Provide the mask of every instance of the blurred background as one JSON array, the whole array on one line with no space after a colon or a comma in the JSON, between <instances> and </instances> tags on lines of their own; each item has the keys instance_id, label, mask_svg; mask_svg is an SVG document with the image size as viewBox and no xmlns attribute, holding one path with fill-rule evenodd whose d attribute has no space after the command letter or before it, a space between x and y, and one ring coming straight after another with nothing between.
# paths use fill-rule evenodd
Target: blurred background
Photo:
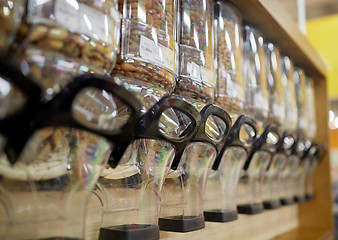
<instances>
[{"instance_id":1,"label":"blurred background","mask_svg":"<svg viewBox=\"0 0 338 240\"><path fill-rule=\"evenodd\" d=\"M332 192L333 210L335 214L336 224L336 233L338 226L338 55L338 0L279 0L285 6L292 18L297 21L301 30L308 38L327 65L328 86L327 86L329 101L329 121L330 141Z\"/></svg>"}]
</instances>

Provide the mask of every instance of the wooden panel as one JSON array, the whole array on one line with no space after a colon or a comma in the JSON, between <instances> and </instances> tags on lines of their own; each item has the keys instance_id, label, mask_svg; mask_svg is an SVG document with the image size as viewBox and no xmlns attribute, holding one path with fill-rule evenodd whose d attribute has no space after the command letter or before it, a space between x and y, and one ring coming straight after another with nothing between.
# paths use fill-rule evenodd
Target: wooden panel
<instances>
[{"instance_id":1,"label":"wooden panel","mask_svg":"<svg viewBox=\"0 0 338 240\"><path fill-rule=\"evenodd\" d=\"M321 228L325 231L330 231L333 227L331 196L330 164L328 151L326 151L322 160L318 166L315 173L314 189L316 197L314 201L308 202L300 205L299 211L300 215L300 225L303 227L312 227ZM326 82L322 80L323 81L315 81L315 88L316 110L316 116L318 128L317 132L316 141L323 143L328 143L328 108L327 89Z\"/></svg>"},{"instance_id":2,"label":"wooden panel","mask_svg":"<svg viewBox=\"0 0 338 240\"><path fill-rule=\"evenodd\" d=\"M301 67L310 75L315 78L324 78L326 70L326 66L325 64L304 35L298 30L298 26L281 4L278 0L228 0L239 8L245 20L249 21L260 28L268 40L277 44L280 48L282 53L290 56L296 65Z\"/></svg>"}]
</instances>

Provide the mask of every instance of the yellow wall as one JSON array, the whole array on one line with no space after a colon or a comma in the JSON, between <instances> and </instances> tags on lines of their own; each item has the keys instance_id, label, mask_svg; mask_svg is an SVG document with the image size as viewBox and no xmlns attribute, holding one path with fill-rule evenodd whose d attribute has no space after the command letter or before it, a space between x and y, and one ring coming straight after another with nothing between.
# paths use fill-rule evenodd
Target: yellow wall
<instances>
[{"instance_id":1,"label":"yellow wall","mask_svg":"<svg viewBox=\"0 0 338 240\"><path fill-rule=\"evenodd\" d=\"M328 94L330 98L338 98L338 15L334 15L332 16L326 17L307 21L307 36L314 47L318 52L324 59L328 66L328 70L327 74L328 80Z\"/></svg>"}]
</instances>

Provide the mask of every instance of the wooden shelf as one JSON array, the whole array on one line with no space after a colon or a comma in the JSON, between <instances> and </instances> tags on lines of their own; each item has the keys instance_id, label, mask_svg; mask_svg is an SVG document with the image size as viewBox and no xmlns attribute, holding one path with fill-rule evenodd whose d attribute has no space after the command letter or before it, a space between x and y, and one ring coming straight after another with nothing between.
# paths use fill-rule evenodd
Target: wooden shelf
<instances>
[{"instance_id":1,"label":"wooden shelf","mask_svg":"<svg viewBox=\"0 0 338 240\"><path fill-rule=\"evenodd\" d=\"M302 67L309 75L316 79L321 79L325 78L326 66L324 62L312 46L306 37L299 31L298 26L288 14L286 10L278 0L228 0L232 3L239 9L242 14L244 19L256 26L260 29L268 41L273 42L278 45L282 53L291 57L296 66Z\"/></svg>"}]
</instances>

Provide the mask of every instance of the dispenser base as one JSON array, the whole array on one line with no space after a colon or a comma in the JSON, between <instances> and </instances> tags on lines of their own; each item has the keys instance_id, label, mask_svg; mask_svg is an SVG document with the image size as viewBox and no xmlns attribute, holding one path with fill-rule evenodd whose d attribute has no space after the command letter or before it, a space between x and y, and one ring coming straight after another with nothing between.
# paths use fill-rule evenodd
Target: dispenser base
<instances>
[{"instance_id":1,"label":"dispenser base","mask_svg":"<svg viewBox=\"0 0 338 240\"><path fill-rule=\"evenodd\" d=\"M305 201L305 197L303 196L294 196L294 202L299 203L301 203Z\"/></svg>"},{"instance_id":2,"label":"dispenser base","mask_svg":"<svg viewBox=\"0 0 338 240\"><path fill-rule=\"evenodd\" d=\"M294 203L293 199L289 198L282 198L280 201L281 205L285 206L290 205L292 205Z\"/></svg>"},{"instance_id":3,"label":"dispenser base","mask_svg":"<svg viewBox=\"0 0 338 240\"><path fill-rule=\"evenodd\" d=\"M264 209L276 209L280 208L280 201L276 200L271 200L273 201L264 201L263 203Z\"/></svg>"},{"instance_id":4,"label":"dispenser base","mask_svg":"<svg viewBox=\"0 0 338 240\"><path fill-rule=\"evenodd\" d=\"M306 194L305 197L306 200L309 201L314 200L314 195L312 194Z\"/></svg>"},{"instance_id":5,"label":"dispenser base","mask_svg":"<svg viewBox=\"0 0 338 240\"><path fill-rule=\"evenodd\" d=\"M177 232L188 232L197 230L201 229L205 227L205 221L203 216L195 217L197 216L185 216L183 219L183 216L174 216L172 217L164 218L160 218L159 220L159 224L160 230L166 231Z\"/></svg>"},{"instance_id":6,"label":"dispenser base","mask_svg":"<svg viewBox=\"0 0 338 240\"><path fill-rule=\"evenodd\" d=\"M99 240L132 240L136 239L141 240L157 240L160 238L159 231L159 226L155 225L137 224L128 224L124 225L114 226L102 228L100 230L99 236Z\"/></svg>"},{"instance_id":7,"label":"dispenser base","mask_svg":"<svg viewBox=\"0 0 338 240\"><path fill-rule=\"evenodd\" d=\"M237 210L226 210L214 209L216 210L204 211L204 215L205 221L216 222L226 222L233 221L238 219L238 214Z\"/></svg>"},{"instance_id":8,"label":"dispenser base","mask_svg":"<svg viewBox=\"0 0 338 240\"><path fill-rule=\"evenodd\" d=\"M252 214L250 215L262 213L264 210L263 204L261 203L254 203L256 204L251 204L239 205L237 206L238 212L238 213L247 214Z\"/></svg>"}]
</instances>

